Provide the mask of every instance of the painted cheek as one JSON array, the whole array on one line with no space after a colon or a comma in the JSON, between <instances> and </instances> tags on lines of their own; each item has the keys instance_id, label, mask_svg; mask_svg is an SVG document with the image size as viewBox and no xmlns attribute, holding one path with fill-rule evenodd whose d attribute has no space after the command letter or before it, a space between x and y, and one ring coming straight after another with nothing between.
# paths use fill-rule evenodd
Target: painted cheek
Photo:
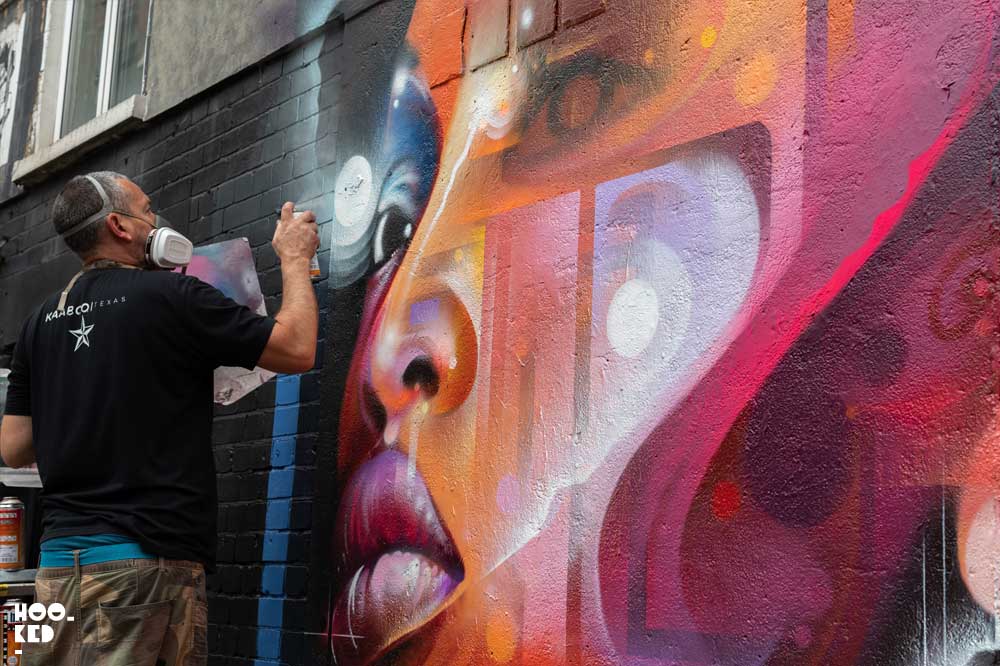
<instances>
[{"instance_id":1,"label":"painted cheek","mask_svg":"<svg viewBox=\"0 0 1000 666\"><path fill-rule=\"evenodd\" d=\"M496 566L535 536L548 515L552 499L567 475L567 465L571 464L574 418L574 352L579 324L577 318L578 237L581 217L580 193L570 193L492 217L484 222L482 333L479 373L490 381L479 380L476 396L475 481L468 504L476 514L491 516L490 524L480 528L477 546L488 569Z\"/></svg>"}]
</instances>

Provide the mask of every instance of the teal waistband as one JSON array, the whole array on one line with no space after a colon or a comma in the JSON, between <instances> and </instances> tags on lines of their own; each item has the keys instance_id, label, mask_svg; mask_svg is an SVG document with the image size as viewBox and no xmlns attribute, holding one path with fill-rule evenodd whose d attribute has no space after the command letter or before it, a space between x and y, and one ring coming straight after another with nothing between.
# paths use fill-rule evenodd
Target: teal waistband
<instances>
[{"instance_id":1,"label":"teal waistband","mask_svg":"<svg viewBox=\"0 0 1000 666\"><path fill-rule=\"evenodd\" d=\"M136 541L120 535L102 534L98 535L60 537L46 540L41 543L40 567L61 567L74 566L74 551L80 551L79 562L81 566L125 559L154 559L155 556L146 553Z\"/></svg>"}]
</instances>

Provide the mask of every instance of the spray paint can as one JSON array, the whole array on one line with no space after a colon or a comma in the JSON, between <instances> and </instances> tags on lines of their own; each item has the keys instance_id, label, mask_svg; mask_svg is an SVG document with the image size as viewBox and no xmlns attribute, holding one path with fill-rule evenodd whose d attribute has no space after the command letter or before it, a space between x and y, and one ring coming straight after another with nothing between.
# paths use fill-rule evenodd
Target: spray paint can
<instances>
[{"instance_id":1,"label":"spray paint can","mask_svg":"<svg viewBox=\"0 0 1000 666\"><path fill-rule=\"evenodd\" d=\"M26 505L16 497L5 497L0 502L0 570L19 570L25 567L24 515Z\"/></svg>"},{"instance_id":2,"label":"spray paint can","mask_svg":"<svg viewBox=\"0 0 1000 666\"><path fill-rule=\"evenodd\" d=\"M3 666L19 666L21 658L20 654L23 646L16 640L16 626L19 622L16 618L16 609L19 604L25 603L24 600L10 599L0 607L0 617L2 617L2 648Z\"/></svg>"},{"instance_id":3,"label":"spray paint can","mask_svg":"<svg viewBox=\"0 0 1000 666\"><path fill-rule=\"evenodd\" d=\"M315 253L310 260L310 276L313 281L318 281L321 277L321 272L318 257L318 253ZM280 207L275 209L275 213L280 219L281 212L282 212ZM303 211L293 210L293 215L297 215Z\"/></svg>"},{"instance_id":4,"label":"spray paint can","mask_svg":"<svg viewBox=\"0 0 1000 666\"><path fill-rule=\"evenodd\" d=\"M312 280L315 281L319 280L321 277L321 272L317 253L311 257L310 264L310 275Z\"/></svg>"}]
</instances>

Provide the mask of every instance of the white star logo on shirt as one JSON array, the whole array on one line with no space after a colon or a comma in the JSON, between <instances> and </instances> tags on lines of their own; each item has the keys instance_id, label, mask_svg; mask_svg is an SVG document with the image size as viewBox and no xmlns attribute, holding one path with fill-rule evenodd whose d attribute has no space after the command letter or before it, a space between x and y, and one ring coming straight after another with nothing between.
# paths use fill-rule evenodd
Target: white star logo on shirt
<instances>
[{"instance_id":1,"label":"white star logo on shirt","mask_svg":"<svg viewBox=\"0 0 1000 666\"><path fill-rule=\"evenodd\" d=\"M93 325L86 325L84 317L81 315L81 323L78 329L69 331L76 339L76 344L74 350L74 352L79 349L81 345L85 345L89 347L89 334L95 326Z\"/></svg>"}]
</instances>

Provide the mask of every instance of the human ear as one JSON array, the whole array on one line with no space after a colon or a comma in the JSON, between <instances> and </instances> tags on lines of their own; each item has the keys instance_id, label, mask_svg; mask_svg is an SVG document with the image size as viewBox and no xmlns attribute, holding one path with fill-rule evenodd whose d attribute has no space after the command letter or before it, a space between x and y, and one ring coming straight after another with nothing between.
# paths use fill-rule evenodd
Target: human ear
<instances>
[{"instance_id":1,"label":"human ear","mask_svg":"<svg viewBox=\"0 0 1000 666\"><path fill-rule=\"evenodd\" d=\"M112 236L127 241L131 242L133 239L131 232L126 228L121 217L111 212L106 218L105 225Z\"/></svg>"}]
</instances>

